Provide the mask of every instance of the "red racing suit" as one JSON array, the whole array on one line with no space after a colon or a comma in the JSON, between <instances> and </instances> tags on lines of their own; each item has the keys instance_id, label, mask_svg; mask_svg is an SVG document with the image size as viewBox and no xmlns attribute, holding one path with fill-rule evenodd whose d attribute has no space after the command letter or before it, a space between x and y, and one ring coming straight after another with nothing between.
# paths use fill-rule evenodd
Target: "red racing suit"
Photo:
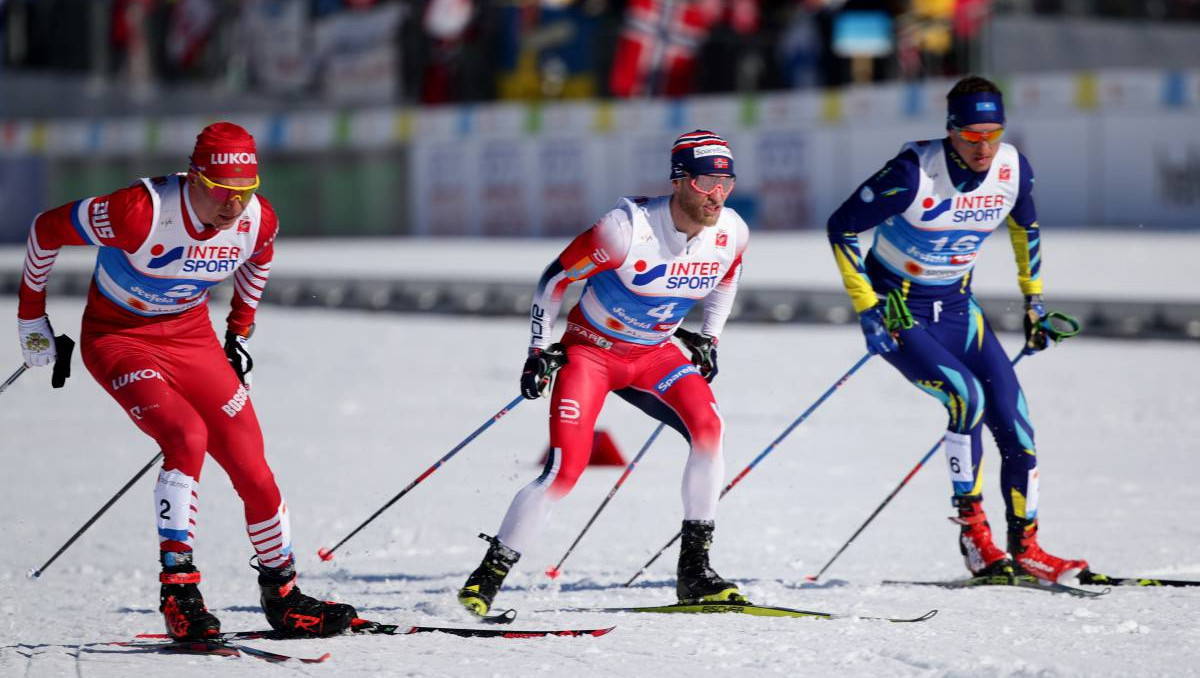
<instances>
[{"instance_id":1,"label":"red racing suit","mask_svg":"<svg viewBox=\"0 0 1200 678\"><path fill-rule=\"evenodd\" d=\"M200 223L192 207L184 174L142 180L110 194L73 202L37 215L29 234L18 312L20 319L33 319L45 315L45 285L61 246L95 245L100 248L82 323L81 351L85 367L134 422L161 447L164 459L155 493L160 548L173 551L190 550L194 538L199 478L206 451L225 469L244 503L248 531L261 561L270 567L285 563L292 550L286 508L265 457L261 431L248 392L230 366L208 318L208 288L231 276L235 284L227 329L244 336L248 334L269 273L278 222L270 203L262 196L252 197L237 224L223 231Z\"/></svg>"},{"instance_id":2,"label":"red racing suit","mask_svg":"<svg viewBox=\"0 0 1200 678\"><path fill-rule=\"evenodd\" d=\"M571 491L590 458L595 423L607 394L611 391L683 434L691 445L682 485L684 520L713 520L724 473L722 447L724 426L709 384L670 339L694 303L704 301L703 334L718 338L732 308L749 234L746 224L730 207L723 208L717 223L690 239L676 229L670 214L670 195L653 198L622 198L617 207L577 238L544 270L531 308L531 348L546 348L565 290L572 281L587 280L579 304L571 310L564 338L569 363L556 376L550 403L550 454L542 474L517 494L497 534L501 542L520 553L548 518L554 503Z\"/></svg>"}]
</instances>

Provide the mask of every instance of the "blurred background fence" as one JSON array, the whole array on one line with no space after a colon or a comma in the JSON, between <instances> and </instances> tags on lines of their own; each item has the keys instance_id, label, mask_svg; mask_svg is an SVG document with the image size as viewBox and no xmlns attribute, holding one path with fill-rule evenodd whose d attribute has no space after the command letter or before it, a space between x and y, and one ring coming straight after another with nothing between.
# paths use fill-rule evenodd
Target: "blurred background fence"
<instances>
[{"instance_id":1,"label":"blurred background fence","mask_svg":"<svg viewBox=\"0 0 1200 678\"><path fill-rule=\"evenodd\" d=\"M1199 241L1177 238L1200 229L1200 0L418 0L0 0L0 243L10 243L11 256L0 258L0 293L16 289L20 245L36 212L73 199L111 191L138 177L183 170L197 130L215 119L232 119L257 136L266 194L280 213L286 239L375 237L564 238L586 227L623 195L666 193L668 144L680 132L706 126L729 137L738 160L739 186L729 201L759 233L818 232L837 205L908 140L943 135L945 93L958 76L972 71L997 80L1005 91L1012 141L1030 158L1036 171L1038 213L1046 228L1135 233L1154 259L1142 263L1151 276L1158 257ZM398 310L515 313L522 301L496 295L504 286L426 289L413 279L385 294L375 286L348 294L346 278L323 275L318 264L300 280L273 279L269 301ZM748 289L743 312L771 321L845 320L835 277L831 266L826 289ZM1170 308L1127 303L1120 317L1099 320L1117 336L1200 336L1200 297L1174 285ZM1117 309L1100 297L1078 298L1091 309Z\"/></svg>"}]
</instances>

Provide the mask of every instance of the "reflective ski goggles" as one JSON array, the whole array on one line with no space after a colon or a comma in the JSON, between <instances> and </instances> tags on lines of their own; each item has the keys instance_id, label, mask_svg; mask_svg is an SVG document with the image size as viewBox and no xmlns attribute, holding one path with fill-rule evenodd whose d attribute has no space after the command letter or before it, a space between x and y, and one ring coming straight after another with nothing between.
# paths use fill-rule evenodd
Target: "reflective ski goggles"
<instances>
[{"instance_id":1,"label":"reflective ski goggles","mask_svg":"<svg viewBox=\"0 0 1200 678\"><path fill-rule=\"evenodd\" d=\"M728 195L733 189L736 182L736 178L731 176L709 175L698 175L690 177L690 185L692 189L706 196L711 195L719 189L723 195Z\"/></svg>"},{"instance_id":2,"label":"reflective ski goggles","mask_svg":"<svg viewBox=\"0 0 1200 678\"><path fill-rule=\"evenodd\" d=\"M955 132L960 139L969 144L976 145L983 141L987 141L990 144L996 144L1004 134L1006 128L1002 127L997 129L988 131L978 131L955 127L950 128Z\"/></svg>"},{"instance_id":3,"label":"reflective ski goggles","mask_svg":"<svg viewBox=\"0 0 1200 678\"><path fill-rule=\"evenodd\" d=\"M194 168L194 172L214 200L223 204L235 198L245 204L261 185L261 179L256 176L253 184L249 186L231 186L212 181Z\"/></svg>"}]
</instances>

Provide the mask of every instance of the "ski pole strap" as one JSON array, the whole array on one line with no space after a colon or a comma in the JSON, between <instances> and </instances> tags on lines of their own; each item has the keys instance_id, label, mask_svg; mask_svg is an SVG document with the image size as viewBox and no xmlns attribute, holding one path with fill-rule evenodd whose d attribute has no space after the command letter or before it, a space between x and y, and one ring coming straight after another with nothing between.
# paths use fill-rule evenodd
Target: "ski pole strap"
<instances>
[{"instance_id":1,"label":"ski pole strap","mask_svg":"<svg viewBox=\"0 0 1200 678\"><path fill-rule=\"evenodd\" d=\"M1081 323L1075 318L1067 314L1056 311L1050 311L1042 318L1039 323L1046 333L1048 338L1056 344L1060 343L1066 339L1076 336L1081 330Z\"/></svg>"},{"instance_id":2,"label":"ski pole strap","mask_svg":"<svg viewBox=\"0 0 1200 678\"><path fill-rule=\"evenodd\" d=\"M903 296L899 290L890 290L887 296L886 303L885 323L889 332L911 329L915 323L912 315Z\"/></svg>"}]
</instances>

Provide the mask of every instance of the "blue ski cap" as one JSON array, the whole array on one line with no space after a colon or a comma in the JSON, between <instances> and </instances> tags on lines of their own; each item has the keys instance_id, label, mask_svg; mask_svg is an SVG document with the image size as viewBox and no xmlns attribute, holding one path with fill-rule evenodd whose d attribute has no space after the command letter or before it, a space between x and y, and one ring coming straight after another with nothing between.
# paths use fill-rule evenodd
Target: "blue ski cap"
<instances>
[{"instance_id":1,"label":"blue ski cap","mask_svg":"<svg viewBox=\"0 0 1200 678\"><path fill-rule=\"evenodd\" d=\"M679 136L672 147L670 180L682 179L689 175L719 174L735 177L732 154L728 142L718 135L710 131L699 129Z\"/></svg>"},{"instance_id":2,"label":"blue ski cap","mask_svg":"<svg viewBox=\"0 0 1200 678\"><path fill-rule=\"evenodd\" d=\"M948 100L947 128L960 128L975 124L990 123L1005 124L1005 118L1002 95L994 92L974 92L953 97Z\"/></svg>"}]
</instances>

